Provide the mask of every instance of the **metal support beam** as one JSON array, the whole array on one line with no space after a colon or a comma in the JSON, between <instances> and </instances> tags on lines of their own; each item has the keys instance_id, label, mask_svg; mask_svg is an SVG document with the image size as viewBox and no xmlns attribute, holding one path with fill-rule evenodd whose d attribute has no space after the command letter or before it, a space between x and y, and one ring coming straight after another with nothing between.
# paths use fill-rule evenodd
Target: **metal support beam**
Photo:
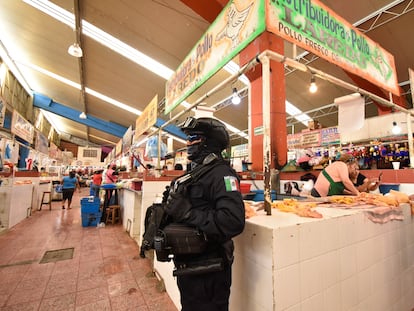
<instances>
[{"instance_id":1,"label":"metal support beam","mask_svg":"<svg viewBox=\"0 0 414 311\"><path fill-rule=\"evenodd\" d=\"M125 133L127 128L121 125L108 121L107 121L88 115L87 119L80 119L79 117L80 111L70 108L54 101L50 98L39 93L35 93L33 97L33 106L47 111L68 119L72 120L76 122L96 129L103 132L122 138ZM176 126L171 124L165 126L163 125L167 122L159 118L158 117L155 127L160 127L164 126L162 130L181 139L185 139L186 137L182 131Z\"/></svg>"}]
</instances>

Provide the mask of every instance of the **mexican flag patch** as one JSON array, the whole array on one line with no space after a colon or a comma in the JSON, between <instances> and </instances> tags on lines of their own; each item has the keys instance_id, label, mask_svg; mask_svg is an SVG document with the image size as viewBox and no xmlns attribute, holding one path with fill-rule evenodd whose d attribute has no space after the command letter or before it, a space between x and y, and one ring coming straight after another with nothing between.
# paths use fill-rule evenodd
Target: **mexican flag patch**
<instances>
[{"instance_id":1,"label":"mexican flag patch","mask_svg":"<svg viewBox=\"0 0 414 311\"><path fill-rule=\"evenodd\" d=\"M239 185L238 180L236 177L232 176L224 176L224 180L225 186L227 192L235 191L239 191Z\"/></svg>"}]
</instances>

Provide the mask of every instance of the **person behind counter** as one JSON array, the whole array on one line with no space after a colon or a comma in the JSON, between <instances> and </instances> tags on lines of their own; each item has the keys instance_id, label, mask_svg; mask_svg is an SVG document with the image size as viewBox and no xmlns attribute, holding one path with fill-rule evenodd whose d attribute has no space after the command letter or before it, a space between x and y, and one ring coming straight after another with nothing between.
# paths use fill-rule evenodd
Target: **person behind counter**
<instances>
[{"instance_id":1,"label":"person behind counter","mask_svg":"<svg viewBox=\"0 0 414 311\"><path fill-rule=\"evenodd\" d=\"M327 196L348 194L355 195L359 195L359 192L350 179L350 175L354 174L355 168L355 159L352 155L348 154L342 154L339 160L332 163L325 168L319 175L311 192L312 197L323 197Z\"/></svg>"},{"instance_id":2,"label":"person behind counter","mask_svg":"<svg viewBox=\"0 0 414 311\"><path fill-rule=\"evenodd\" d=\"M62 198L63 196L62 203L62 209L65 209L65 202L67 199L68 203L67 205L68 209L71 209L72 198L75 190L78 188L80 193L80 187L78 179L75 172L71 171L70 173L69 171L69 176L64 176L61 182L62 186Z\"/></svg>"},{"instance_id":3,"label":"person behind counter","mask_svg":"<svg viewBox=\"0 0 414 311\"><path fill-rule=\"evenodd\" d=\"M107 169L105 175L105 184L109 184L116 183L118 178L117 176L118 174L116 171L116 165L114 164L110 164Z\"/></svg>"},{"instance_id":4,"label":"person behind counter","mask_svg":"<svg viewBox=\"0 0 414 311\"><path fill-rule=\"evenodd\" d=\"M356 188L361 192L367 192L374 191L379 187L381 174L380 175L377 179L375 178L371 179L362 174L359 170L359 166L357 162L354 163L355 169L350 171L350 178Z\"/></svg>"},{"instance_id":5,"label":"person behind counter","mask_svg":"<svg viewBox=\"0 0 414 311\"><path fill-rule=\"evenodd\" d=\"M91 193L95 198L99 197L100 185L101 187L103 177L102 174L103 170L96 170L93 175L92 178L91 189Z\"/></svg>"}]
</instances>

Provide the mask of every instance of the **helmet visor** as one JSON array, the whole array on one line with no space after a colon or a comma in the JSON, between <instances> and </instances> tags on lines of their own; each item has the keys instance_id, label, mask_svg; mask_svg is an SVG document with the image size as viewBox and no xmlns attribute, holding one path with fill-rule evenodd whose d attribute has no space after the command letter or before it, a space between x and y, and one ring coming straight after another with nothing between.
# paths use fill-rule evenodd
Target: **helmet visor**
<instances>
[{"instance_id":1,"label":"helmet visor","mask_svg":"<svg viewBox=\"0 0 414 311\"><path fill-rule=\"evenodd\" d=\"M192 129L196 127L197 123L197 119L192 117L187 117L187 118L180 126L181 129Z\"/></svg>"}]
</instances>

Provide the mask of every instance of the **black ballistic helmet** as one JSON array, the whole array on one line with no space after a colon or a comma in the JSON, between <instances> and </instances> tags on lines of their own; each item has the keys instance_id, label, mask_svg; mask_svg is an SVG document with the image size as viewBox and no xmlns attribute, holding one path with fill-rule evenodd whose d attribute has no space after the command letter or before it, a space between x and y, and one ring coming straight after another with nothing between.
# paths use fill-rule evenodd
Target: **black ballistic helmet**
<instances>
[{"instance_id":1,"label":"black ballistic helmet","mask_svg":"<svg viewBox=\"0 0 414 311\"><path fill-rule=\"evenodd\" d=\"M187 135L202 135L206 137L206 141L207 145L217 147L219 152L227 148L230 140L229 135L224 124L216 119L212 118L204 117L196 119L197 118L189 117L180 125L181 130Z\"/></svg>"}]
</instances>

